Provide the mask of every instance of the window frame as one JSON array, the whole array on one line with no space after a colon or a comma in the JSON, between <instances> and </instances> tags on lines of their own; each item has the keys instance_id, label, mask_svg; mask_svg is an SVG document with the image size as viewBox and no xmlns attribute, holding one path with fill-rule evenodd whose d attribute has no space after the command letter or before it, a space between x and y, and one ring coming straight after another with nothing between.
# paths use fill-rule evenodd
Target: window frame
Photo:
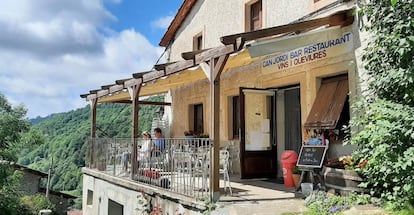
<instances>
[{"instance_id":1,"label":"window frame","mask_svg":"<svg viewBox=\"0 0 414 215\"><path fill-rule=\"evenodd\" d=\"M254 0L245 4L245 31L248 32L258 30L263 28L263 4L262 0ZM258 21L260 24L256 29L255 26L255 18L253 14L254 10L256 6L258 7L259 11L258 17Z\"/></svg>"},{"instance_id":2,"label":"window frame","mask_svg":"<svg viewBox=\"0 0 414 215\"><path fill-rule=\"evenodd\" d=\"M192 104L190 110L190 120L189 122L190 126L189 126L195 134L203 134L204 132L204 110L203 103L199 103L195 104Z\"/></svg>"},{"instance_id":3,"label":"window frame","mask_svg":"<svg viewBox=\"0 0 414 215\"><path fill-rule=\"evenodd\" d=\"M203 32L201 32L197 34L193 37L193 51L198 51L203 49L204 45L203 42L204 44Z\"/></svg>"},{"instance_id":4,"label":"window frame","mask_svg":"<svg viewBox=\"0 0 414 215\"><path fill-rule=\"evenodd\" d=\"M232 138L235 139L240 139L240 128L241 124L240 113L240 96L238 95L236 96L231 97L232 107L231 105L232 111L232 116L231 120L232 124Z\"/></svg>"}]
</instances>

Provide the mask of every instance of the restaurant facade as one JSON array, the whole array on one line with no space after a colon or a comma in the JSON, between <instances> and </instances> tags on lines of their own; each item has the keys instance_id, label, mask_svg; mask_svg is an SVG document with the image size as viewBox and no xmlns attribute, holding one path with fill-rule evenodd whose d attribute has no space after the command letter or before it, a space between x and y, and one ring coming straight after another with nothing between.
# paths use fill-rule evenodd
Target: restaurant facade
<instances>
[{"instance_id":1,"label":"restaurant facade","mask_svg":"<svg viewBox=\"0 0 414 215\"><path fill-rule=\"evenodd\" d=\"M351 116L350 105L352 100L360 94L360 62L361 36L359 18L354 15L355 1L301 1L300 6L285 0L280 2L286 7L281 11L275 8L276 1L229 1L225 3L214 1L195 1L185 0L159 44L166 47L165 56L168 63L155 65L153 70L134 74L131 78L118 80L113 84L90 92L81 96L92 103L92 140L96 138L96 104L108 102L130 102L135 111L140 104L140 97L161 94L165 96L164 118L168 123L168 139L185 139L187 135L208 137L211 142L211 150L209 162L208 196L215 202L220 195L219 186L219 150L223 148L234 150L230 164L230 171L241 179L262 178L282 178L281 155L286 150L300 151L301 146L318 130L323 132L329 142L328 156L333 157L349 154L353 148L341 145L345 134L342 128L347 125ZM92 165L84 169L84 209L95 215L98 210L110 212L109 205L124 213L138 207L135 198L146 199L166 211L182 210L197 213L203 210L203 206L196 206L200 201L176 192L172 198L168 189L154 189L133 179L139 172L138 164L132 163L130 179L118 179L95 170L96 166ZM136 112L132 117L134 126L132 138L140 138ZM137 160L136 144L133 140L132 161ZM107 198L102 207L103 198ZM220 7L216 4L227 4Z\"/></svg>"}]
</instances>

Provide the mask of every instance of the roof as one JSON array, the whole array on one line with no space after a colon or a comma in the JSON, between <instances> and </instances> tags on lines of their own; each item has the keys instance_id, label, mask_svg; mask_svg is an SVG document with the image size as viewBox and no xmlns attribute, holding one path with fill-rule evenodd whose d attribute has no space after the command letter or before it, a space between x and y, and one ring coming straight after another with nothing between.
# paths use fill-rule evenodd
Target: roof
<instances>
[{"instance_id":1,"label":"roof","mask_svg":"<svg viewBox=\"0 0 414 215\"><path fill-rule=\"evenodd\" d=\"M42 177L46 177L48 174L48 173L41 171L33 169L28 167L11 161L1 160L0 159L0 164L7 165L8 165L18 170L26 172L30 172L31 173Z\"/></svg>"},{"instance_id":2,"label":"roof","mask_svg":"<svg viewBox=\"0 0 414 215\"><path fill-rule=\"evenodd\" d=\"M175 34L181 25L182 23L190 12L193 7L197 1L198 0L185 0L180 7L177 13L168 28L163 37L159 43L160 46L165 47L168 45L175 35Z\"/></svg>"},{"instance_id":3,"label":"roof","mask_svg":"<svg viewBox=\"0 0 414 215\"><path fill-rule=\"evenodd\" d=\"M51 190L49 190L49 193L53 195L61 197L59 196L61 196L67 199L75 199L79 197L71 194L70 194L59 191ZM44 188L39 188L39 191L45 193L46 191L46 189Z\"/></svg>"}]
</instances>

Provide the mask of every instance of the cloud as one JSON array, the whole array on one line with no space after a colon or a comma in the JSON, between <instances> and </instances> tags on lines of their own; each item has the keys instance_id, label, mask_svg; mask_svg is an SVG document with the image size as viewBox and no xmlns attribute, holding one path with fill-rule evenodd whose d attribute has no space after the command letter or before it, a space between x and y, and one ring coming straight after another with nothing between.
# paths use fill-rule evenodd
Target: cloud
<instances>
[{"instance_id":1,"label":"cloud","mask_svg":"<svg viewBox=\"0 0 414 215\"><path fill-rule=\"evenodd\" d=\"M155 28L166 29L168 28L170 24L174 17L173 15L167 15L169 16L162 17L156 20L151 22L151 27Z\"/></svg>"},{"instance_id":2,"label":"cloud","mask_svg":"<svg viewBox=\"0 0 414 215\"><path fill-rule=\"evenodd\" d=\"M47 0L16 0L5 3L0 9L0 28L2 32L0 36L0 93L4 94L12 104L17 105L24 103L29 110L28 114L30 118L38 116L45 116L52 113L63 112L82 107L88 104L78 96L92 89L98 89L103 85L110 84L119 79L130 78L132 73L149 70L162 53L162 49L154 46L141 34L133 29L127 29L118 33L106 28L105 22L117 19L104 8L102 1L94 0L67 0L63 1ZM120 1L110 0L114 2Z\"/></svg>"}]
</instances>

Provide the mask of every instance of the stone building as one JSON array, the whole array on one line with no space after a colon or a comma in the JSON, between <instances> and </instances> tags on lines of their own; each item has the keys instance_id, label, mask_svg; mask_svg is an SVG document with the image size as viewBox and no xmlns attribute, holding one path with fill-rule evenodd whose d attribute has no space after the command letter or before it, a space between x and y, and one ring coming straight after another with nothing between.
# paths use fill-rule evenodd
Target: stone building
<instances>
[{"instance_id":1,"label":"stone building","mask_svg":"<svg viewBox=\"0 0 414 215\"><path fill-rule=\"evenodd\" d=\"M42 195L46 195L46 191L45 184L47 183L48 173L33 169L26 166L22 165L12 162L4 161L0 161L0 163L9 165L18 171L22 172L22 177L20 182L21 186L20 187L24 195L36 195L40 194ZM55 211L59 215L64 215L68 211L69 207L73 205L73 200L78 197L72 195L53 190L49 190L49 199L55 206Z\"/></svg>"}]
</instances>

